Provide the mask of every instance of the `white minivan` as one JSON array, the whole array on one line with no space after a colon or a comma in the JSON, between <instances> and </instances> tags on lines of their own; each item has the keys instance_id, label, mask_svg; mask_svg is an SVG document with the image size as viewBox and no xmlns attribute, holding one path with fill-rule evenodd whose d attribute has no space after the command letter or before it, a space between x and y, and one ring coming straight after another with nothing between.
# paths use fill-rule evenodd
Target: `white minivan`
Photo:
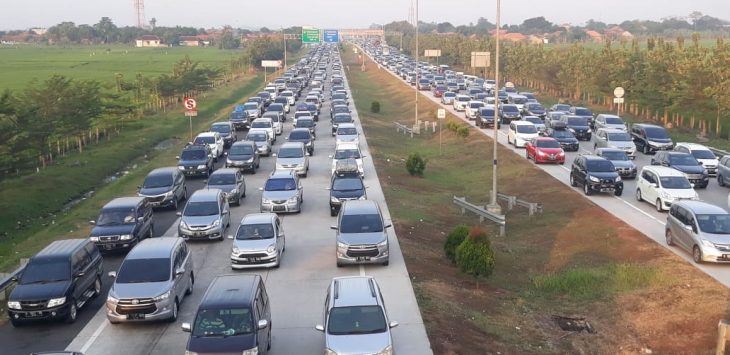
<instances>
[{"instance_id":1,"label":"white minivan","mask_svg":"<svg viewBox=\"0 0 730 355\"><path fill-rule=\"evenodd\" d=\"M698 195L684 173L672 168L663 166L644 166L638 176L636 195L637 201L645 201L654 205L658 212L669 210L674 202L684 199L696 200L700 199Z\"/></svg>"},{"instance_id":2,"label":"white minivan","mask_svg":"<svg viewBox=\"0 0 730 355\"><path fill-rule=\"evenodd\" d=\"M254 120L251 124L250 129L253 130L257 129L266 130L272 139L272 145L276 140L276 134L273 122L271 118L267 117L263 117Z\"/></svg>"},{"instance_id":3,"label":"white minivan","mask_svg":"<svg viewBox=\"0 0 730 355\"><path fill-rule=\"evenodd\" d=\"M513 144L517 147L525 147L526 143L532 139L539 137L539 133L537 127L533 123L526 121L518 121L511 121L508 132L508 144Z\"/></svg>"}]
</instances>

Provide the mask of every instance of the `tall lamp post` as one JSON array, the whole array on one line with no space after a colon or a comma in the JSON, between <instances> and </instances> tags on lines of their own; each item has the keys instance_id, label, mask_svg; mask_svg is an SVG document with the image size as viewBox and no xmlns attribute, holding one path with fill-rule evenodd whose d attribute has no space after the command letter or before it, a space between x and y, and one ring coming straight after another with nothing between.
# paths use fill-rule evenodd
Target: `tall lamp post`
<instances>
[{"instance_id":1,"label":"tall lamp post","mask_svg":"<svg viewBox=\"0 0 730 355\"><path fill-rule=\"evenodd\" d=\"M418 88L419 78L419 58L418 23L418 0L416 0L415 3L415 53L416 66L415 71L415 116L414 127L418 122L418 106L419 92Z\"/></svg>"},{"instance_id":2,"label":"tall lamp post","mask_svg":"<svg viewBox=\"0 0 730 355\"><path fill-rule=\"evenodd\" d=\"M500 108L499 93L500 48L500 26L501 0L496 0L496 18L495 69L495 88L494 92L495 102L495 112L493 128L493 148L492 191L489 205L486 208L491 212L501 214L501 208L497 201L497 171L498 130L499 108Z\"/></svg>"}]
</instances>

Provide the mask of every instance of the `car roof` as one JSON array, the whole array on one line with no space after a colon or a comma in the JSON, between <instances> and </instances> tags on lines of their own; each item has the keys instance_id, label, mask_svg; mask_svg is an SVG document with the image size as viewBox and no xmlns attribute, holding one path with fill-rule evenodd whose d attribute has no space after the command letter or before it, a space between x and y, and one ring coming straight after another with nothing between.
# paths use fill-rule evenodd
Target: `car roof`
<instances>
[{"instance_id":1,"label":"car roof","mask_svg":"<svg viewBox=\"0 0 730 355\"><path fill-rule=\"evenodd\" d=\"M260 275L237 274L235 275L224 275L216 276L210 284L200 303L199 308L228 306L245 304L249 305L255 296L255 291L261 279Z\"/></svg>"},{"instance_id":2,"label":"car roof","mask_svg":"<svg viewBox=\"0 0 730 355\"><path fill-rule=\"evenodd\" d=\"M256 224L271 223L277 218L276 214L272 213L251 213L244 216L241 221L239 225L252 224Z\"/></svg>"},{"instance_id":3,"label":"car roof","mask_svg":"<svg viewBox=\"0 0 730 355\"><path fill-rule=\"evenodd\" d=\"M104 205L103 209L112 208L133 208L135 207L146 199L146 197L138 197L126 197L116 198L110 201Z\"/></svg>"},{"instance_id":4,"label":"car roof","mask_svg":"<svg viewBox=\"0 0 730 355\"><path fill-rule=\"evenodd\" d=\"M217 201L219 196L223 191L219 189L202 189L194 192L189 198L189 202Z\"/></svg>"},{"instance_id":5,"label":"car roof","mask_svg":"<svg viewBox=\"0 0 730 355\"><path fill-rule=\"evenodd\" d=\"M620 129L612 128L601 128L598 130L604 131L607 133L628 133L625 131Z\"/></svg>"},{"instance_id":6,"label":"car roof","mask_svg":"<svg viewBox=\"0 0 730 355\"><path fill-rule=\"evenodd\" d=\"M302 142L286 142L281 145L280 149L289 148L299 148L303 149L304 147L304 143ZM306 129L307 131L309 130L307 129Z\"/></svg>"},{"instance_id":7,"label":"car roof","mask_svg":"<svg viewBox=\"0 0 730 355\"><path fill-rule=\"evenodd\" d=\"M272 122L272 119L269 117L261 117L256 119L251 123L259 121Z\"/></svg>"},{"instance_id":8,"label":"car roof","mask_svg":"<svg viewBox=\"0 0 730 355\"><path fill-rule=\"evenodd\" d=\"M224 125L229 126L233 124L229 121L221 121L219 122L215 122L210 125L213 126L220 125Z\"/></svg>"},{"instance_id":9,"label":"car roof","mask_svg":"<svg viewBox=\"0 0 730 355\"><path fill-rule=\"evenodd\" d=\"M296 176L294 171L289 169L285 169L281 170L275 170L270 174L269 179L293 178Z\"/></svg>"},{"instance_id":10,"label":"car roof","mask_svg":"<svg viewBox=\"0 0 730 355\"><path fill-rule=\"evenodd\" d=\"M211 176L224 175L231 174L235 174L240 170L236 168L222 168L215 170L211 175Z\"/></svg>"},{"instance_id":11,"label":"car roof","mask_svg":"<svg viewBox=\"0 0 730 355\"><path fill-rule=\"evenodd\" d=\"M178 169L177 167L160 167L162 168L158 168L154 169L147 174L147 176L148 176L169 175L174 173L179 170Z\"/></svg>"},{"instance_id":12,"label":"car roof","mask_svg":"<svg viewBox=\"0 0 730 355\"><path fill-rule=\"evenodd\" d=\"M683 146L691 150L710 150L709 148L701 144L695 143L684 142L680 142L675 145L677 146Z\"/></svg>"},{"instance_id":13,"label":"car roof","mask_svg":"<svg viewBox=\"0 0 730 355\"><path fill-rule=\"evenodd\" d=\"M216 132L202 132L196 136L196 138L201 137L213 137L218 133Z\"/></svg>"},{"instance_id":14,"label":"car roof","mask_svg":"<svg viewBox=\"0 0 730 355\"><path fill-rule=\"evenodd\" d=\"M342 123L338 125L338 128L355 128L355 124L353 123Z\"/></svg>"},{"instance_id":15,"label":"car roof","mask_svg":"<svg viewBox=\"0 0 730 355\"><path fill-rule=\"evenodd\" d=\"M601 152L617 152L626 153L625 151L620 149L614 148L608 148L604 147L602 148L596 148L595 151L596 153Z\"/></svg>"},{"instance_id":16,"label":"car roof","mask_svg":"<svg viewBox=\"0 0 730 355\"><path fill-rule=\"evenodd\" d=\"M245 141L238 141L233 143L232 146L241 146L246 145L251 146L255 146L255 143L252 141L247 141L243 140Z\"/></svg>"},{"instance_id":17,"label":"car roof","mask_svg":"<svg viewBox=\"0 0 730 355\"><path fill-rule=\"evenodd\" d=\"M311 130L310 132L309 128L294 128L290 131L290 135L295 132L304 132L308 134L311 134ZM297 120L299 121L300 120L308 120L304 118L301 118ZM310 117L309 120L312 120Z\"/></svg>"},{"instance_id":18,"label":"car roof","mask_svg":"<svg viewBox=\"0 0 730 355\"><path fill-rule=\"evenodd\" d=\"M527 121L516 120L511 122L512 123L516 125L534 125L534 123Z\"/></svg>"},{"instance_id":19,"label":"car roof","mask_svg":"<svg viewBox=\"0 0 730 355\"><path fill-rule=\"evenodd\" d=\"M653 165L643 166L643 170L646 170L654 172L659 175L662 176L685 176L685 174L675 169L670 167Z\"/></svg>"},{"instance_id":20,"label":"car roof","mask_svg":"<svg viewBox=\"0 0 730 355\"><path fill-rule=\"evenodd\" d=\"M332 307L363 306L370 305L379 305L377 286L374 278L367 276L353 276L349 277L341 277L333 278L331 286L332 288L330 294L333 299Z\"/></svg>"},{"instance_id":21,"label":"car roof","mask_svg":"<svg viewBox=\"0 0 730 355\"><path fill-rule=\"evenodd\" d=\"M343 215L352 214L379 214L379 210L378 205L375 201L369 200L349 200L344 203L342 207L342 211Z\"/></svg>"},{"instance_id":22,"label":"car roof","mask_svg":"<svg viewBox=\"0 0 730 355\"><path fill-rule=\"evenodd\" d=\"M587 160L608 160L604 158L599 156L593 155L589 155L585 154L587 155L581 155L581 157L585 158Z\"/></svg>"},{"instance_id":23,"label":"car roof","mask_svg":"<svg viewBox=\"0 0 730 355\"><path fill-rule=\"evenodd\" d=\"M636 123L632 126L643 127L661 128L663 128L663 127L658 125L646 123Z\"/></svg>"},{"instance_id":24,"label":"car roof","mask_svg":"<svg viewBox=\"0 0 730 355\"><path fill-rule=\"evenodd\" d=\"M696 214L729 214L726 210L720 207L706 202L694 200L683 200L676 202L676 203L690 210Z\"/></svg>"},{"instance_id":25,"label":"car roof","mask_svg":"<svg viewBox=\"0 0 730 355\"><path fill-rule=\"evenodd\" d=\"M47 258L62 257L66 257L70 255L74 252L88 243L88 239L68 239L64 240L58 240L54 241L45 247L32 258L40 257Z\"/></svg>"},{"instance_id":26,"label":"car roof","mask_svg":"<svg viewBox=\"0 0 730 355\"><path fill-rule=\"evenodd\" d=\"M156 238L146 238L139 243L129 252L125 258L125 260L134 259L142 259L166 257L170 256L173 249L180 240L178 237L158 237Z\"/></svg>"},{"instance_id":27,"label":"car roof","mask_svg":"<svg viewBox=\"0 0 730 355\"><path fill-rule=\"evenodd\" d=\"M351 142L339 142L338 144L337 142L336 149L334 150L347 149L349 150L354 149L358 149L359 151L359 146L357 143Z\"/></svg>"}]
</instances>

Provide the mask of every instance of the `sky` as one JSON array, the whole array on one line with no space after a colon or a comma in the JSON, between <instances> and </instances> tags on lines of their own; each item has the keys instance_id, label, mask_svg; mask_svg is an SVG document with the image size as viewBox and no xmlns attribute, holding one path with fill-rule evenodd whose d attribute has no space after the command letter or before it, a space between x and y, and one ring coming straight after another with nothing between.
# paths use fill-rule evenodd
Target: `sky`
<instances>
[{"instance_id":1,"label":"sky","mask_svg":"<svg viewBox=\"0 0 730 355\"><path fill-rule=\"evenodd\" d=\"M145 19L156 18L158 26L187 26L208 28L229 25L234 27L254 29L264 26L274 29L284 27L308 25L320 28L365 28L374 23L383 24L394 21L407 20L412 0L158 0L145 0ZM556 24L569 23L579 25L590 19L611 23L619 23L625 20L638 19L659 20L665 17L685 16L694 11L720 18L730 20L730 0L696 0L690 1L660 0L502 0L502 24L520 24L524 19L541 16ZM135 25L135 16L132 0L0 0L0 29L4 30L37 27L49 27L63 21L71 21L77 24L95 24L102 16L110 17L117 26ZM483 17L494 23L496 10L496 0L419 0L419 20L427 22L450 22L455 25L467 24Z\"/></svg>"}]
</instances>

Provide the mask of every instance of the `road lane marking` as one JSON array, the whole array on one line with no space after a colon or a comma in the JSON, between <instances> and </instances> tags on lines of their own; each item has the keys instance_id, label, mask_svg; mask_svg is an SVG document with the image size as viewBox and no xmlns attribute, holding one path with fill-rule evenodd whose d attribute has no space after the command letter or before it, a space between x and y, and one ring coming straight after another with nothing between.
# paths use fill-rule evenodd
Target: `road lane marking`
<instances>
[{"instance_id":1,"label":"road lane marking","mask_svg":"<svg viewBox=\"0 0 730 355\"><path fill-rule=\"evenodd\" d=\"M365 270L364 265L360 264L362 265L359 265L359 272L360 276L365 276Z\"/></svg>"},{"instance_id":2,"label":"road lane marking","mask_svg":"<svg viewBox=\"0 0 730 355\"><path fill-rule=\"evenodd\" d=\"M96 329L92 335L84 344L81 348L80 351L82 353L86 353L91 346L101 334L106 327L108 326L109 322L105 319L100 326Z\"/></svg>"}]
</instances>

